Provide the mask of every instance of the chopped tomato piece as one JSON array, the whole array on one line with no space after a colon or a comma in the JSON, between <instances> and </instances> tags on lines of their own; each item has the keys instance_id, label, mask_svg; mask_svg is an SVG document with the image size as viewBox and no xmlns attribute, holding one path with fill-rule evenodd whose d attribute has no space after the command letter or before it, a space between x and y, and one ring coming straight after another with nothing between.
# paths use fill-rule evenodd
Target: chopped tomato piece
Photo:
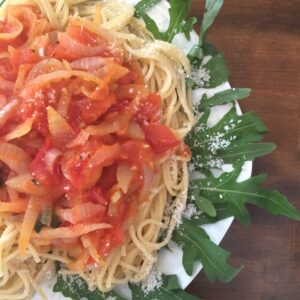
<instances>
[{"instance_id":1,"label":"chopped tomato piece","mask_svg":"<svg viewBox=\"0 0 300 300\"><path fill-rule=\"evenodd\" d=\"M59 165L55 163L53 169L54 170L49 169L47 166L47 162L45 161L45 157L47 153L51 147L51 142L48 138L43 145L42 145L37 154L32 162L29 167L29 171L31 172L33 176L38 182L38 184L47 185L56 185L60 183L61 178L61 174L60 170Z\"/></svg>"},{"instance_id":2,"label":"chopped tomato piece","mask_svg":"<svg viewBox=\"0 0 300 300\"><path fill-rule=\"evenodd\" d=\"M148 141L155 153L162 153L174 148L179 145L180 145L180 141L176 138L172 131L167 127L163 125L157 124L150 124L143 127L147 141Z\"/></svg>"},{"instance_id":3,"label":"chopped tomato piece","mask_svg":"<svg viewBox=\"0 0 300 300\"><path fill-rule=\"evenodd\" d=\"M91 100L85 97L82 98L74 102L71 109L70 114L72 116L86 123L86 124L90 124L94 122L101 116L115 103L116 99L114 95L113 94L109 94L105 99L95 100Z\"/></svg>"},{"instance_id":4,"label":"chopped tomato piece","mask_svg":"<svg viewBox=\"0 0 300 300\"><path fill-rule=\"evenodd\" d=\"M95 46L104 41L104 40L84 27L79 25L71 25L67 27L66 33L71 37L84 44L88 46Z\"/></svg>"},{"instance_id":5,"label":"chopped tomato piece","mask_svg":"<svg viewBox=\"0 0 300 300\"><path fill-rule=\"evenodd\" d=\"M124 245L125 241L125 236L121 228L117 227L111 229L107 229L105 234L102 238L98 249L99 253L103 256L105 256L111 252L115 247Z\"/></svg>"},{"instance_id":6,"label":"chopped tomato piece","mask_svg":"<svg viewBox=\"0 0 300 300\"><path fill-rule=\"evenodd\" d=\"M140 125L143 125L151 123L156 123L160 122L161 116L161 97L156 93L152 93L147 97L143 98L139 106L138 111L136 115L136 118Z\"/></svg>"},{"instance_id":7,"label":"chopped tomato piece","mask_svg":"<svg viewBox=\"0 0 300 300\"><path fill-rule=\"evenodd\" d=\"M72 151L66 154L62 161L62 171L66 179L70 180L74 187L80 190L84 190L92 188L96 183L99 179L101 175L103 167L107 167L113 164L120 154L120 149L118 144L112 145L105 145L95 146L90 143L88 143L85 148L80 151Z\"/></svg>"},{"instance_id":8,"label":"chopped tomato piece","mask_svg":"<svg viewBox=\"0 0 300 300\"><path fill-rule=\"evenodd\" d=\"M36 63L40 61L41 61L41 57L35 51L30 49L26 49L18 50L11 47L9 49L9 55L10 61L15 70L19 70L17 69L21 66L19 65L26 64Z\"/></svg>"}]
</instances>

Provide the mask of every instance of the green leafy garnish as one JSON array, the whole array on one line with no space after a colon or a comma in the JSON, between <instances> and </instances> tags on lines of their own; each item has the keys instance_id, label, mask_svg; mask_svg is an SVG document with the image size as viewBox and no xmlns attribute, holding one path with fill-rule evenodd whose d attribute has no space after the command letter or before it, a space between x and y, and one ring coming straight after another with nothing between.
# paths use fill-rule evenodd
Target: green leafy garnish
<instances>
[{"instance_id":1,"label":"green leafy garnish","mask_svg":"<svg viewBox=\"0 0 300 300\"><path fill-rule=\"evenodd\" d=\"M263 135L267 133L267 129L256 114L250 112L240 116L237 113L234 102L248 97L251 89L242 89L231 89L216 94L209 98L204 94L197 108L200 115L197 124L186 139L193 153L191 168L202 173L201 179L192 180L190 184L188 202L198 211L188 219L184 219L180 227L174 231L173 240L183 249L183 264L187 273L192 275L195 263L200 261L207 278L212 281L230 282L241 270L233 268L227 262L230 253L213 243L199 225L210 224L234 215L243 224L250 224L250 216L245 205L250 204L264 208L275 215L281 215L296 220L300 220L300 213L283 195L275 191L263 188L262 185L266 178L266 175L259 175L238 183L239 176L246 160L253 160L257 157L268 154L275 149L275 145L268 143L261 143ZM223 4L224 0L206 0L198 44L193 47L188 55L192 68L192 74L187 80L187 85L192 88L214 88L228 81L229 72L223 56L214 46L206 42L207 31L211 26ZM184 33L188 40L197 18L187 18L192 0L170 0L170 20L168 28L165 32L161 32L154 20L150 18L147 13L149 9L158 4L161 0L142 0L135 7L135 15L143 19L148 29L156 39L171 42L177 33ZM195 300L199 299L182 291L176 275L168 276L163 275L161 285L152 291L145 294L141 286L130 284L133 300L143 299L148 300ZM54 290L56 292L62 292L64 296L77 300L84 298L91 300L98 300L110 298L120 300L125 300L114 292L104 294L98 291L90 292L86 283L78 276L65 276L59 275ZM209 126L210 109L215 106L232 103L232 108L215 126ZM221 169L224 163L232 163L232 171L221 174L217 179L212 172L212 168ZM37 223L37 230L41 229Z\"/></svg>"},{"instance_id":2,"label":"green leafy garnish","mask_svg":"<svg viewBox=\"0 0 300 300\"><path fill-rule=\"evenodd\" d=\"M204 197L200 196L194 200L196 204L200 211L206 214L211 217L215 217L217 216L217 212L214 206L209 199L208 199Z\"/></svg>"},{"instance_id":3,"label":"green leafy garnish","mask_svg":"<svg viewBox=\"0 0 300 300\"><path fill-rule=\"evenodd\" d=\"M208 98L206 94L204 94L200 102L200 104L198 108L200 112L202 112L212 107L217 105L221 105L235 101L247 98L250 95L251 89L245 88L239 88L237 89L231 89L218 93L213 96L209 98Z\"/></svg>"},{"instance_id":4,"label":"green leafy garnish","mask_svg":"<svg viewBox=\"0 0 300 300\"><path fill-rule=\"evenodd\" d=\"M234 107L214 126L210 128L207 124L210 113L210 111L206 111L200 118L196 126L187 137L186 141L189 145L193 153L192 160L192 166L198 170L214 168L219 168L225 163L234 163L238 160L252 160L257 157L265 155L271 152L275 149L275 145L270 143L256 143L262 140L262 135L267 132L266 128L258 117L253 113L247 113L241 116L238 116Z\"/></svg>"},{"instance_id":5,"label":"green leafy garnish","mask_svg":"<svg viewBox=\"0 0 300 300\"><path fill-rule=\"evenodd\" d=\"M135 9L135 13L136 17L143 17L150 9L161 1L162 0L143 0L136 4Z\"/></svg>"},{"instance_id":6,"label":"green leafy garnish","mask_svg":"<svg viewBox=\"0 0 300 300\"><path fill-rule=\"evenodd\" d=\"M191 220L194 225L199 225L197 226L208 224L212 224L216 222L227 218L232 216L232 215L229 211L226 203L220 203L215 204L214 202L213 206L216 213L216 216L213 217L208 214L204 212L203 212L199 215L197 214L191 217ZM196 198L195 201L197 201Z\"/></svg>"},{"instance_id":7,"label":"green leafy garnish","mask_svg":"<svg viewBox=\"0 0 300 300\"><path fill-rule=\"evenodd\" d=\"M210 28L219 12L223 4L224 0L206 0L205 3L205 11L202 22L201 27L199 38L199 46L201 46L204 44L207 32L209 28Z\"/></svg>"},{"instance_id":8,"label":"green leafy garnish","mask_svg":"<svg viewBox=\"0 0 300 300\"><path fill-rule=\"evenodd\" d=\"M223 4L224 0L206 0L205 3L205 10L204 14L200 28L199 40L198 44L193 46L193 47L188 55L188 59L189 58L192 65L195 66L199 67L205 55L210 55L214 56L218 53L211 53L205 52L206 42L205 40L208 29L210 28L219 12Z\"/></svg>"},{"instance_id":9,"label":"green leafy garnish","mask_svg":"<svg viewBox=\"0 0 300 300\"><path fill-rule=\"evenodd\" d=\"M0 7L4 4L6 0L2 0L0 3Z\"/></svg>"},{"instance_id":10,"label":"green leafy garnish","mask_svg":"<svg viewBox=\"0 0 300 300\"><path fill-rule=\"evenodd\" d=\"M187 83L189 87L193 89L200 88L214 88L228 81L229 77L229 71L226 62L225 62L223 54L219 53L211 57L207 57L210 58L203 64L204 59L200 64L200 61L196 60L192 63L192 69L191 76L187 79ZM192 51L204 51L199 48L195 48L197 49L192 49ZM195 57L190 57L190 59L195 59Z\"/></svg>"},{"instance_id":11,"label":"green leafy garnish","mask_svg":"<svg viewBox=\"0 0 300 300\"><path fill-rule=\"evenodd\" d=\"M174 232L173 240L182 247L183 253L183 264L187 273L192 276L194 268L195 261L199 261L203 264L203 269L208 279L213 282L217 280L224 282L229 282L239 273L240 269L236 269L227 264L227 260L230 254L230 253L224 250L220 247L211 242L204 230L191 222L192 221L184 220L179 229Z\"/></svg>"},{"instance_id":12,"label":"green leafy garnish","mask_svg":"<svg viewBox=\"0 0 300 300\"><path fill-rule=\"evenodd\" d=\"M195 18L186 19L188 15L192 1L193 0L171 0L170 3L170 10L169 8L170 20L169 25L167 30L163 32L160 31L157 25L154 20L149 17L146 13L142 13L141 15L145 23L148 30L153 34L156 39L163 40L169 42L171 42L176 34L180 32L186 33L184 34L189 37L189 31L194 24ZM147 7L145 3L143 7Z\"/></svg>"},{"instance_id":13,"label":"green leafy garnish","mask_svg":"<svg viewBox=\"0 0 300 300\"><path fill-rule=\"evenodd\" d=\"M80 277L76 275L64 275L58 274L56 283L53 289L54 292L61 292L65 297L69 297L74 300L88 299L89 300L105 300L110 297L116 300L126 300L115 292L103 293L98 290L98 289L94 291L90 291L85 281Z\"/></svg>"},{"instance_id":14,"label":"green leafy garnish","mask_svg":"<svg viewBox=\"0 0 300 300\"><path fill-rule=\"evenodd\" d=\"M162 285L159 289L155 289L147 294L144 293L140 285L129 284L132 292L132 300L152 300L156 299L163 300L199 300L199 298L193 296L183 291L178 281L177 276L173 275L169 276L162 275Z\"/></svg>"},{"instance_id":15,"label":"green leafy garnish","mask_svg":"<svg viewBox=\"0 0 300 300\"><path fill-rule=\"evenodd\" d=\"M184 34L187 40L190 40L191 36L190 36L194 26L197 22L197 18L195 17L190 17L192 18L188 18L188 19L183 21L182 25L182 29L181 30Z\"/></svg>"},{"instance_id":16,"label":"green leafy garnish","mask_svg":"<svg viewBox=\"0 0 300 300\"><path fill-rule=\"evenodd\" d=\"M250 224L250 217L245 205L248 204L252 204L266 209L271 213L275 215L281 215L296 220L300 220L300 214L296 208L291 204L289 202L286 197L276 191L265 189L261 187L266 178L266 175L261 175L250 178L242 182L237 182L238 177L242 169L243 162L241 162L236 164L235 169L231 172L227 173L223 173L220 177L216 178L212 175L206 178L193 180L190 183L190 201L198 201L202 198L205 198L213 204L226 204L227 206L228 213L244 224Z\"/></svg>"}]
</instances>

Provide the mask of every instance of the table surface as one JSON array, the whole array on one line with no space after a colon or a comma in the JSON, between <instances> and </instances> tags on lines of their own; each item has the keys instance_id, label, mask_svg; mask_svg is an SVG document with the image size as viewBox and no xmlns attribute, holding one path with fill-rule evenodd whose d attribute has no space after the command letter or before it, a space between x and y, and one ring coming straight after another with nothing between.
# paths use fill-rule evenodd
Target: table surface
<instances>
[{"instance_id":1,"label":"table surface","mask_svg":"<svg viewBox=\"0 0 300 300\"><path fill-rule=\"evenodd\" d=\"M249 1L227 0L208 37L209 41L216 45L219 50L223 52L231 70L231 84L235 87L251 87L253 91L252 96L245 102L241 104L243 111L255 111L263 120L270 131L265 140L275 142L278 148L272 155L256 160L254 167L254 174L269 173L269 178L265 186L276 189L283 193L300 209L300 22L300 0L253 0ZM202 272L189 287L187 291L207 300L254 300L258 299L269 300L295 300L300 299L300 224L281 217L275 217L257 208L251 208L252 224L249 228L235 222L220 245L232 253L230 263L236 267L245 266L243 270L234 281L228 284L216 283L209 283ZM203 11L203 1L196 0L193 5L193 14L200 18Z\"/></svg>"}]
</instances>

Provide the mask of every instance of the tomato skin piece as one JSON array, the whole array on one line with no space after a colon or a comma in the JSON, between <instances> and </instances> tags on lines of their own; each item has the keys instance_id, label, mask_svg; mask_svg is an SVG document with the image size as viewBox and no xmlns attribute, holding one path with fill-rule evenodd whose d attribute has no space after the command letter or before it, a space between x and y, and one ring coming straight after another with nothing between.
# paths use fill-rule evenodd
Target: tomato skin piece
<instances>
[{"instance_id":1,"label":"tomato skin piece","mask_svg":"<svg viewBox=\"0 0 300 300\"><path fill-rule=\"evenodd\" d=\"M83 44L90 46L96 46L101 42L103 42L103 38L102 40L100 37L86 29L85 27L77 25L71 25L67 27L66 33L71 37L75 39Z\"/></svg>"},{"instance_id":2,"label":"tomato skin piece","mask_svg":"<svg viewBox=\"0 0 300 300\"><path fill-rule=\"evenodd\" d=\"M81 191L91 189L97 182L101 176L103 167L107 167L113 164L118 158L120 154L120 148L118 144L110 145L99 145L89 142L82 148L76 151L71 151L64 155L62 162L62 171L66 179L70 181L75 188Z\"/></svg>"},{"instance_id":3,"label":"tomato skin piece","mask_svg":"<svg viewBox=\"0 0 300 300\"><path fill-rule=\"evenodd\" d=\"M124 65L129 69L129 73L124 76L120 79L119 78L118 84L121 85L135 84L139 84L143 85L144 83L144 79L140 68L137 64L136 62L130 62Z\"/></svg>"},{"instance_id":4,"label":"tomato skin piece","mask_svg":"<svg viewBox=\"0 0 300 300\"><path fill-rule=\"evenodd\" d=\"M105 100L91 100L85 97L82 98L74 102L71 108L70 113L71 119L75 120L77 118L78 122L80 120L79 119L87 124L91 124L94 122L105 113L106 113L109 108L116 102L116 98L113 94L109 94L106 98Z\"/></svg>"},{"instance_id":5,"label":"tomato skin piece","mask_svg":"<svg viewBox=\"0 0 300 300\"><path fill-rule=\"evenodd\" d=\"M161 119L161 96L156 93L150 93L147 98L143 98L139 106L138 111L136 115L136 119L137 121L141 126L150 123L159 123Z\"/></svg>"},{"instance_id":6,"label":"tomato skin piece","mask_svg":"<svg viewBox=\"0 0 300 300\"><path fill-rule=\"evenodd\" d=\"M5 58L1 58L0 61L0 73L3 78L9 81L15 81L16 79L16 72L13 67L11 63L9 58L7 57Z\"/></svg>"},{"instance_id":7,"label":"tomato skin piece","mask_svg":"<svg viewBox=\"0 0 300 300\"><path fill-rule=\"evenodd\" d=\"M153 164L155 159L153 151L149 145L144 141L132 140L130 140L124 143L123 143L121 147L122 151L122 159L127 160L134 166L138 167L142 172L143 170L145 165L149 166Z\"/></svg>"},{"instance_id":8,"label":"tomato skin piece","mask_svg":"<svg viewBox=\"0 0 300 300\"><path fill-rule=\"evenodd\" d=\"M180 145L180 141L176 138L172 131L167 127L163 125L159 124L151 124L143 126L143 129L145 133L146 139L148 141L155 153L159 154L167 151L176 147L176 146Z\"/></svg>"},{"instance_id":9,"label":"tomato skin piece","mask_svg":"<svg viewBox=\"0 0 300 300\"><path fill-rule=\"evenodd\" d=\"M103 237L101 238L98 249L99 253L104 257L108 255L115 247L124 245L125 241L125 235L121 228L119 227L115 227L111 229L107 229Z\"/></svg>"},{"instance_id":10,"label":"tomato skin piece","mask_svg":"<svg viewBox=\"0 0 300 300\"><path fill-rule=\"evenodd\" d=\"M10 56L9 56L11 64L15 70L18 70L21 64L27 64L38 63L42 59L36 52L30 49L26 49L18 50L11 47L10 46L9 51Z\"/></svg>"},{"instance_id":11,"label":"tomato skin piece","mask_svg":"<svg viewBox=\"0 0 300 300\"><path fill-rule=\"evenodd\" d=\"M51 172L47 167L45 160L45 156L47 152L51 147L52 142L48 139L46 139L44 144L42 145L34 159L31 163L29 167L29 171L32 173L33 177L39 181L42 185L46 185L48 186L53 185L57 185L60 183L61 179L61 174L58 165L54 165L54 172Z\"/></svg>"}]
</instances>

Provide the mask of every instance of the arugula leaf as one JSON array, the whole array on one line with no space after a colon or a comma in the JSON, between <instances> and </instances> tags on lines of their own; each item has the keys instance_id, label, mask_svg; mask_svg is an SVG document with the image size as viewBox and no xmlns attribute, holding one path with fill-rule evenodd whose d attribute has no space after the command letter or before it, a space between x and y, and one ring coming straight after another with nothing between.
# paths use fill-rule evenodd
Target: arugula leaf
<instances>
[{"instance_id":1,"label":"arugula leaf","mask_svg":"<svg viewBox=\"0 0 300 300\"><path fill-rule=\"evenodd\" d=\"M98 290L90 291L86 282L82 278L77 275L65 275L57 274L57 281L54 286L53 291L62 293L64 297L69 297L74 300L80 300L84 298L90 300L104 300L110 297L116 300L126 300L115 292L103 293Z\"/></svg>"},{"instance_id":2,"label":"arugula leaf","mask_svg":"<svg viewBox=\"0 0 300 300\"><path fill-rule=\"evenodd\" d=\"M209 28L210 28L219 12L223 4L224 0L206 0L205 3L205 11L202 22L201 27L199 38L199 46L201 46L204 44L206 35Z\"/></svg>"},{"instance_id":3,"label":"arugula leaf","mask_svg":"<svg viewBox=\"0 0 300 300\"><path fill-rule=\"evenodd\" d=\"M213 88L218 86L228 81L229 77L229 71L226 62L225 62L223 54L218 54L214 56L202 67L206 69L210 77L209 81L202 86L205 88Z\"/></svg>"},{"instance_id":4,"label":"arugula leaf","mask_svg":"<svg viewBox=\"0 0 300 300\"><path fill-rule=\"evenodd\" d=\"M224 173L218 178L211 176L204 179L199 179L191 181L190 186L190 194L189 196L192 201L200 197L204 197L213 203L221 204L219 203L227 204L228 213L232 215L244 224L250 224L250 217L245 205L248 203L267 209L271 213L275 215L281 215L296 220L300 220L300 212L288 201L286 197L278 192L272 190L268 190L261 187L266 178L266 175L259 175L242 182L237 182L237 179L242 169L243 162L238 162L235 167L235 170L229 173Z\"/></svg>"},{"instance_id":5,"label":"arugula leaf","mask_svg":"<svg viewBox=\"0 0 300 300\"><path fill-rule=\"evenodd\" d=\"M197 24L197 18L195 17L191 17L189 18L185 21L183 21L181 30L184 34L187 40L190 40L191 36L190 36L192 31L195 24Z\"/></svg>"},{"instance_id":6,"label":"arugula leaf","mask_svg":"<svg viewBox=\"0 0 300 300\"><path fill-rule=\"evenodd\" d=\"M136 4L135 9L135 16L138 17L143 17L147 12L147 11L160 2L162 0L143 0Z\"/></svg>"},{"instance_id":7,"label":"arugula leaf","mask_svg":"<svg viewBox=\"0 0 300 300\"><path fill-rule=\"evenodd\" d=\"M208 51L205 51L206 45L205 40L208 29L210 28L219 12L223 4L224 0L206 0L205 3L205 10L204 14L200 28L199 42L198 44L193 46L193 47L188 55L188 59L189 58L192 65L196 65L198 68L201 63L205 55L210 55L214 56L218 54L215 50L213 53Z\"/></svg>"},{"instance_id":8,"label":"arugula leaf","mask_svg":"<svg viewBox=\"0 0 300 300\"><path fill-rule=\"evenodd\" d=\"M262 135L268 131L259 118L253 113L247 113L241 116L236 115L236 110L234 107L214 126L210 128L207 124L210 113L210 111L206 111L200 118L196 126L187 137L186 141L193 153L192 160L192 164L196 170L200 170L214 168L219 168L225 163L234 163L238 160L242 159L243 161L252 160L257 157L265 155L271 152L275 149L275 145L270 143L255 143L262 140Z\"/></svg>"},{"instance_id":9,"label":"arugula leaf","mask_svg":"<svg viewBox=\"0 0 300 300\"><path fill-rule=\"evenodd\" d=\"M200 210L200 211L205 213L209 216L211 217L215 217L217 216L217 212L214 206L211 202L211 201L204 197L200 196L195 199L196 204Z\"/></svg>"},{"instance_id":10,"label":"arugula leaf","mask_svg":"<svg viewBox=\"0 0 300 300\"><path fill-rule=\"evenodd\" d=\"M232 216L233 215L229 212L228 207L226 203L219 203L221 204L214 203L214 208L216 212L216 216L214 217L210 216L206 213L202 212L200 215L196 214L193 216L192 216L191 220L194 225L198 225L198 226L207 224L211 224L216 222L227 218Z\"/></svg>"},{"instance_id":11,"label":"arugula leaf","mask_svg":"<svg viewBox=\"0 0 300 300\"><path fill-rule=\"evenodd\" d=\"M249 97L251 90L252 89L244 88L240 88L238 89L229 89L225 91L218 93L213 96L209 98L208 98L206 94L204 94L201 100L198 108L201 113L211 107L218 105L222 105L228 103L239 100Z\"/></svg>"},{"instance_id":12,"label":"arugula leaf","mask_svg":"<svg viewBox=\"0 0 300 300\"><path fill-rule=\"evenodd\" d=\"M199 261L203 264L203 269L208 279L213 282L217 281L227 282L231 281L240 271L242 269L236 269L227 264L227 258L229 257L230 253L226 251L212 242L210 240L205 231L190 221L184 220L179 229L175 231L173 239L178 245L182 246L183 252L183 264L186 271L189 275L192 275L195 261Z\"/></svg>"},{"instance_id":13,"label":"arugula leaf","mask_svg":"<svg viewBox=\"0 0 300 300\"><path fill-rule=\"evenodd\" d=\"M199 298L193 296L183 291L178 281L178 279L176 275L172 275L168 276L164 275L162 276L163 284L160 288L150 292L146 295L144 293L139 285L131 284L130 283L130 288L132 292L132 300L142 300L140 299L149 300L159 299L168 300L199 300Z\"/></svg>"},{"instance_id":14,"label":"arugula leaf","mask_svg":"<svg viewBox=\"0 0 300 300\"><path fill-rule=\"evenodd\" d=\"M219 52L217 48L213 45L208 43L206 43L200 48L202 49L205 56L214 56L218 54Z\"/></svg>"},{"instance_id":15,"label":"arugula leaf","mask_svg":"<svg viewBox=\"0 0 300 300\"><path fill-rule=\"evenodd\" d=\"M152 32L152 33L156 39L165 40L163 41L171 42L176 34L180 32L184 32L185 36L194 23L194 19L184 20L187 18L190 8L192 0L170 0L170 7L169 11L170 17L169 27L165 32L161 32L155 22L146 14L141 15L145 22L147 29Z\"/></svg>"},{"instance_id":16,"label":"arugula leaf","mask_svg":"<svg viewBox=\"0 0 300 300\"><path fill-rule=\"evenodd\" d=\"M192 49L192 52L190 52L189 57L191 61L192 67L191 75L187 82L188 86L193 89L200 88L214 88L228 81L229 77L229 71L226 62L225 62L223 54L219 53L212 57L208 57L209 59L203 64L204 60L199 60L198 56L204 57L204 53L202 48L197 47Z\"/></svg>"}]
</instances>

